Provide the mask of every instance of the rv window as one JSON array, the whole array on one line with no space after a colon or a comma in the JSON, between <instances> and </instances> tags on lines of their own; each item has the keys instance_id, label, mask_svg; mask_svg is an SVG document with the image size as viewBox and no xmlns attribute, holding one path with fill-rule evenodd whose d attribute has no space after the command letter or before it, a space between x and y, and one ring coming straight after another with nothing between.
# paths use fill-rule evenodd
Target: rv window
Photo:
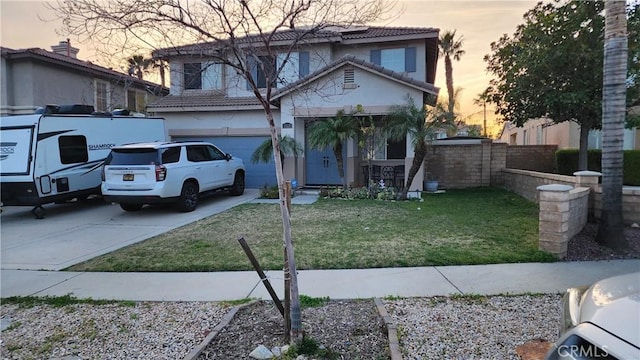
<instances>
[{"instance_id":1,"label":"rv window","mask_svg":"<svg viewBox=\"0 0 640 360\"><path fill-rule=\"evenodd\" d=\"M157 150L153 149L120 149L116 150L112 150L105 163L108 165L142 165L159 164Z\"/></svg>"},{"instance_id":2,"label":"rv window","mask_svg":"<svg viewBox=\"0 0 640 360\"><path fill-rule=\"evenodd\" d=\"M88 161L88 154L86 138L85 136L60 136L58 139L61 163L63 164L80 163Z\"/></svg>"}]
</instances>

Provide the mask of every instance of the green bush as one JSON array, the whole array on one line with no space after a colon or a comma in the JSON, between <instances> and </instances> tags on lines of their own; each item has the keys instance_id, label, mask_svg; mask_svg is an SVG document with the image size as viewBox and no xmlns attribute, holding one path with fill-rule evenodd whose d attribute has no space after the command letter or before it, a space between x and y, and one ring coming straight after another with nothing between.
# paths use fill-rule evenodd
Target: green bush
<instances>
[{"instance_id":1,"label":"green bush","mask_svg":"<svg viewBox=\"0 0 640 360\"><path fill-rule=\"evenodd\" d=\"M640 186L640 150L625 150L624 155L623 182L625 185ZM571 175L578 170L578 163L579 151L576 149L564 149L556 151L556 169L558 174L567 175ZM601 172L601 150L597 149L592 149L588 151L588 170L595 171Z\"/></svg>"},{"instance_id":2,"label":"green bush","mask_svg":"<svg viewBox=\"0 0 640 360\"><path fill-rule=\"evenodd\" d=\"M360 199L395 200L397 200L399 195L397 190L393 187L382 187L373 182L370 188L365 187L351 188L344 189L341 187L330 188L332 187L324 187L320 189L320 197L327 198L336 198L353 200Z\"/></svg>"},{"instance_id":3,"label":"green bush","mask_svg":"<svg viewBox=\"0 0 640 360\"><path fill-rule=\"evenodd\" d=\"M628 150L624 152L624 174L623 183L629 185L636 186L640 186L640 150Z\"/></svg>"},{"instance_id":4,"label":"green bush","mask_svg":"<svg viewBox=\"0 0 640 360\"><path fill-rule=\"evenodd\" d=\"M278 186L270 186L265 184L261 189L260 192L260 198L267 199L279 199L279 191Z\"/></svg>"}]
</instances>

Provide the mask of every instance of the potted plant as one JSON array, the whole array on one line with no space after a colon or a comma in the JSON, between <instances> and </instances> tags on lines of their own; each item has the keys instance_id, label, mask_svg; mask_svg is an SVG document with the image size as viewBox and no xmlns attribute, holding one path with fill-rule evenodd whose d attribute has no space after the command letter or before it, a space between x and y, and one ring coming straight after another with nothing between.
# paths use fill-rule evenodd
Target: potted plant
<instances>
[{"instance_id":1,"label":"potted plant","mask_svg":"<svg viewBox=\"0 0 640 360\"><path fill-rule=\"evenodd\" d=\"M424 181L424 190L428 192L433 192L437 191L438 187L438 182L436 178L434 176L427 172L427 180Z\"/></svg>"}]
</instances>

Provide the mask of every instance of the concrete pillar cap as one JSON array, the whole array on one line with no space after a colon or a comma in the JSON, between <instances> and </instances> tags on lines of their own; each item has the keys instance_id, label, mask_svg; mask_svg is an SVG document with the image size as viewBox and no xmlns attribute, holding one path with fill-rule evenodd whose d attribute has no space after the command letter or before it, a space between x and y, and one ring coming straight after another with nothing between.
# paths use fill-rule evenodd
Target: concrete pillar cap
<instances>
[{"instance_id":1,"label":"concrete pillar cap","mask_svg":"<svg viewBox=\"0 0 640 360\"><path fill-rule=\"evenodd\" d=\"M590 176L597 177L602 176L602 173L599 172L586 170L587 171L578 171L573 173L574 176L583 176L592 177Z\"/></svg>"},{"instance_id":2,"label":"concrete pillar cap","mask_svg":"<svg viewBox=\"0 0 640 360\"><path fill-rule=\"evenodd\" d=\"M572 190L573 188L572 186L559 184L551 184L547 185L537 186L537 190L541 191L560 192L567 192Z\"/></svg>"}]
</instances>

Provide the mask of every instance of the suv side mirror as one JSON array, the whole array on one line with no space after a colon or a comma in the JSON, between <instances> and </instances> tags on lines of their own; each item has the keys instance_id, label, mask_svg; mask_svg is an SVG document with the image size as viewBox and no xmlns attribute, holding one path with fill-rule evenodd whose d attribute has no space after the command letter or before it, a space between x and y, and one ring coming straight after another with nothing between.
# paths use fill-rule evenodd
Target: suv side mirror
<instances>
[{"instance_id":1,"label":"suv side mirror","mask_svg":"<svg viewBox=\"0 0 640 360\"><path fill-rule=\"evenodd\" d=\"M232 159L232 155L228 153L226 153L225 156L226 160L228 161Z\"/></svg>"}]
</instances>

